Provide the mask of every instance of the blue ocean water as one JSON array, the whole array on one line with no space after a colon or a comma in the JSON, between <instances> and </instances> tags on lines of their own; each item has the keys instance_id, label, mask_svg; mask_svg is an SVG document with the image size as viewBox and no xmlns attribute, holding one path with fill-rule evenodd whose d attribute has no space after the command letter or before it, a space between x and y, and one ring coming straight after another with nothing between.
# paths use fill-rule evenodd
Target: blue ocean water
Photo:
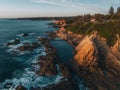
<instances>
[{"instance_id":1,"label":"blue ocean water","mask_svg":"<svg viewBox=\"0 0 120 90\"><path fill-rule=\"evenodd\" d=\"M30 33L28 32L42 33L42 34L46 32L47 31L51 31L55 29L51 27L47 27L49 26L47 24L52 21L38 21L24 20L6 20L2 19L4 20L0 20L0 35L1 33L0 38L0 44L6 43L5 42L10 40L16 37L15 35L21 33Z\"/></svg>"},{"instance_id":2,"label":"blue ocean water","mask_svg":"<svg viewBox=\"0 0 120 90\"><path fill-rule=\"evenodd\" d=\"M46 31L50 31L55 30L51 27L47 27L49 26L47 24L52 21L38 21L22 20L0 20L0 82L5 81L3 80L11 78L14 71L18 70L22 70L26 67L27 67L26 63L24 62L30 57L26 56L19 57L6 52L6 48L2 46L4 46L4 42L5 43L17 37L16 36L16 35L22 33L38 33L44 35L44 34ZM21 59L23 60L20 60Z\"/></svg>"},{"instance_id":3,"label":"blue ocean water","mask_svg":"<svg viewBox=\"0 0 120 90\"><path fill-rule=\"evenodd\" d=\"M49 77L44 77L38 76L29 70L31 66L31 62L35 62L34 61L39 53L39 51L40 50L36 49L33 54L33 52L26 54L20 55L16 55L10 52L10 51L6 46L5 48L5 43L10 42L8 41L12 40L16 38L20 38L19 39L24 42L36 41L36 38L39 36L46 36L46 31L52 31L57 30L51 26L48 26L48 22L49 23L53 21L41 21L23 20L7 20L1 19L0 22L0 84L1 82L0 87L1 90L1 85L6 85L6 83L12 83L16 85L20 85L18 84L22 83L22 85L28 88L32 86L32 87L35 86L35 87L37 86L39 87L43 85L51 83L55 81L57 81L61 78L58 74L57 76L48 78ZM73 58L73 53L72 55L73 49L67 42L63 41L54 41L52 42L51 42L54 47L56 47L57 51L57 54L60 58L60 60L66 60L66 61ZM31 36L22 38L20 37L19 36L23 33L27 33L31 34ZM13 90L15 89L11 89L9 90Z\"/></svg>"}]
</instances>

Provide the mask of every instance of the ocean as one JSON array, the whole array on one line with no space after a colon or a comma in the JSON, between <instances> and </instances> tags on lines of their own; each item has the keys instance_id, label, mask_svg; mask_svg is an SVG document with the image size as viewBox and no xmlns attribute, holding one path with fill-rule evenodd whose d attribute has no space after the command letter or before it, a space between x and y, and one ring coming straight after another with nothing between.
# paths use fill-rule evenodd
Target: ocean
<instances>
[{"instance_id":1,"label":"ocean","mask_svg":"<svg viewBox=\"0 0 120 90\"><path fill-rule=\"evenodd\" d=\"M37 59L38 55L42 53L40 50L42 48L38 48L34 50L31 52L24 52L14 53L15 47L19 47L17 45L9 46L11 47L7 47L4 45L8 42L10 42L16 39L18 39L22 42L21 43L27 42L31 43L32 42L37 42L37 38L47 36L46 32L49 31L51 31L58 30L47 24L53 21L42 21L24 20L7 20L1 19L0 22L0 90L13 90L19 85L21 85L25 87L29 90L32 87L43 87L50 84L59 82L59 80L63 77L58 74L58 75L52 77L40 76L36 74L31 70L40 68L38 66L34 66L33 63L35 63ZM66 61L65 62L73 58L73 54L72 53L74 49L66 42L62 40L60 41L52 41L51 43L57 50L57 54L62 62ZM22 37L23 33L24 35L26 33L30 35L26 37Z\"/></svg>"}]
</instances>

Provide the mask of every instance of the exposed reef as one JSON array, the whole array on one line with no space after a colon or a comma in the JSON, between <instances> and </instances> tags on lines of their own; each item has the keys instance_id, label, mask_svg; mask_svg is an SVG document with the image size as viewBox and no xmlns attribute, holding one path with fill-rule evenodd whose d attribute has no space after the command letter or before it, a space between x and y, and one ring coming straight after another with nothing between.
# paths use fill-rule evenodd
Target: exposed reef
<instances>
[{"instance_id":1,"label":"exposed reef","mask_svg":"<svg viewBox=\"0 0 120 90\"><path fill-rule=\"evenodd\" d=\"M33 76L28 78L31 80L33 80L33 82L35 82L39 80L40 77L43 78L41 77L52 78L50 79L54 78L53 81L49 82L48 80L47 84L36 87L28 84L28 86L20 83L22 82L16 79L15 79L17 83L16 84L11 81L8 80L8 82L6 81L3 86L5 87L3 88L9 88L15 90L48 90L66 90L66 88L70 90L76 90L79 88L76 89L75 84L70 71L69 70L68 66L59 61L59 59L56 55L56 53L57 49L50 45L49 41L51 40L55 40L53 39L56 38L55 33L53 32L49 33L48 31L48 37L44 37L38 36L36 42L35 40L31 41L23 41L22 42L23 38L29 37L29 34L26 34L24 37L24 34L21 34L20 38L18 39L13 40L5 44L5 45L9 50L11 54L19 55L23 54L21 55L29 54L25 52L31 52L36 55L37 53L37 57L35 61L30 61L34 63L32 63L32 67L30 68L30 72L28 69L28 73L30 73L30 76ZM27 80L28 77L23 77L23 79ZM39 50L37 52L33 53L35 50ZM20 39L21 37L22 39L22 40ZM26 82L29 83L29 82L30 81ZM37 78L35 79L33 78ZM14 79L13 80L14 82ZM38 78L38 80L37 79Z\"/></svg>"}]
</instances>

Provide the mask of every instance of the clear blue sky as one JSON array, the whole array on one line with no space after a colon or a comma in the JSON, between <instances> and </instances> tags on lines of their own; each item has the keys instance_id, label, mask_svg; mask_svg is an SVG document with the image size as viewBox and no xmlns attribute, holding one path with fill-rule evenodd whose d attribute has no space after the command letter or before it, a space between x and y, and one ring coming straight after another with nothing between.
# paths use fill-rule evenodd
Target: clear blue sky
<instances>
[{"instance_id":1,"label":"clear blue sky","mask_svg":"<svg viewBox=\"0 0 120 90\"><path fill-rule=\"evenodd\" d=\"M85 14L92 13L90 14L97 13L107 13L110 7L110 6L114 6L115 10L119 5L120 7L120 0L0 0L0 18L17 17L31 17L48 16L69 16L76 15Z\"/></svg>"}]
</instances>

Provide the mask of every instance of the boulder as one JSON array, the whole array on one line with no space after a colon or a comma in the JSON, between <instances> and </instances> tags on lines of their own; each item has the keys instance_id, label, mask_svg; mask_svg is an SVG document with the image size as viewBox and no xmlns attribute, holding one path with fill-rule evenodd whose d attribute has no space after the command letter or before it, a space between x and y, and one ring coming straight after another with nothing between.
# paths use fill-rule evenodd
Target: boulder
<instances>
[{"instance_id":1,"label":"boulder","mask_svg":"<svg viewBox=\"0 0 120 90\"><path fill-rule=\"evenodd\" d=\"M17 50L22 51L32 51L33 49L33 47L31 46L21 46L17 48Z\"/></svg>"},{"instance_id":2,"label":"boulder","mask_svg":"<svg viewBox=\"0 0 120 90\"><path fill-rule=\"evenodd\" d=\"M32 51L32 50L41 46L39 43L35 42L32 43L32 46L29 42L25 42L24 44L23 42L23 45L18 47L17 50L22 51Z\"/></svg>"},{"instance_id":3,"label":"boulder","mask_svg":"<svg viewBox=\"0 0 120 90\"><path fill-rule=\"evenodd\" d=\"M71 75L67 66L66 65L61 63L60 65L59 63L60 69L60 71L62 75L66 78L71 78Z\"/></svg>"},{"instance_id":4,"label":"boulder","mask_svg":"<svg viewBox=\"0 0 120 90\"><path fill-rule=\"evenodd\" d=\"M37 73L41 75L52 76L57 74L57 69L54 59L55 61L55 56L53 56L49 54L45 55L47 56L43 56L39 57L39 60L41 60L39 63L40 67L40 71Z\"/></svg>"},{"instance_id":5,"label":"boulder","mask_svg":"<svg viewBox=\"0 0 120 90\"><path fill-rule=\"evenodd\" d=\"M37 39L39 40L37 41L40 41L43 45L47 45L49 40L48 38L42 37Z\"/></svg>"},{"instance_id":6,"label":"boulder","mask_svg":"<svg viewBox=\"0 0 120 90\"><path fill-rule=\"evenodd\" d=\"M16 90L28 90L26 88L20 85L17 87L16 86Z\"/></svg>"}]
</instances>

